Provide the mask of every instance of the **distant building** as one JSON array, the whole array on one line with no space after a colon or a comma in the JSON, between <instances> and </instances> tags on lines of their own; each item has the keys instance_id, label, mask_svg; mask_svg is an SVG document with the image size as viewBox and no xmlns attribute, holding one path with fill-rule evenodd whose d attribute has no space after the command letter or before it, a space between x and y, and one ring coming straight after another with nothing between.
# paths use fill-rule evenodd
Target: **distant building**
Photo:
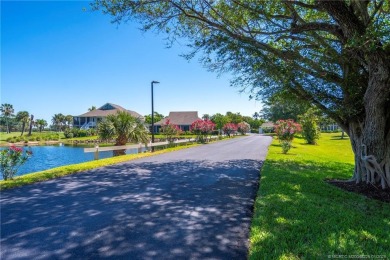
<instances>
[{"instance_id":1,"label":"distant building","mask_svg":"<svg viewBox=\"0 0 390 260\"><path fill-rule=\"evenodd\" d=\"M99 122L109 115L111 115L115 114L119 111L125 111L127 112L134 117L139 118L143 121L144 121L144 117L138 113L134 111L128 110L118 105L117 105L110 103L106 103L106 104L97 109L89 111L81 115L73 117L73 126L75 127L79 127L80 129L84 129L95 128Z\"/></svg>"},{"instance_id":2,"label":"distant building","mask_svg":"<svg viewBox=\"0 0 390 260\"><path fill-rule=\"evenodd\" d=\"M321 131L328 132L332 132L341 131L340 126L339 128L338 124L330 124L326 125L321 125L320 127Z\"/></svg>"},{"instance_id":3,"label":"distant building","mask_svg":"<svg viewBox=\"0 0 390 260\"><path fill-rule=\"evenodd\" d=\"M165 118L159 121L154 124L155 126L154 132L159 132L160 129L163 124L169 119L171 123L176 125L179 126L182 131L189 131L192 123L197 120L201 120L201 118L199 118L198 113L197 111L180 111L176 112L170 112L168 117Z\"/></svg>"},{"instance_id":4,"label":"distant building","mask_svg":"<svg viewBox=\"0 0 390 260\"><path fill-rule=\"evenodd\" d=\"M260 134L265 133L270 133L274 131L275 125L273 122L266 122L264 123L260 126L259 131Z\"/></svg>"}]
</instances>

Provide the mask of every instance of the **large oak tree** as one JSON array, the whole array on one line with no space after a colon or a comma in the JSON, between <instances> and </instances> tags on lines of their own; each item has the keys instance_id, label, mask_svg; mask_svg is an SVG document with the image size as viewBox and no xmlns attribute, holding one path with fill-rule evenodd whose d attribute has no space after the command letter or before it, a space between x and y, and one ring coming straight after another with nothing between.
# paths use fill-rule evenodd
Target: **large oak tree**
<instances>
[{"instance_id":1,"label":"large oak tree","mask_svg":"<svg viewBox=\"0 0 390 260\"><path fill-rule=\"evenodd\" d=\"M112 15L115 22L133 19L141 22L146 30L153 29L166 33L171 42L183 37L192 49L186 58L191 58L198 52L201 56L201 61L212 70L221 71L232 71L236 76L232 83L243 87L250 91L255 98L262 99L281 91L285 91L315 105L338 123L349 134L355 156L355 169L353 178L357 183L363 182L380 184L383 188L390 187L390 21L389 1L385 0L301 0L278 1L232 0L154 1L96 0L94 7Z\"/></svg>"}]
</instances>

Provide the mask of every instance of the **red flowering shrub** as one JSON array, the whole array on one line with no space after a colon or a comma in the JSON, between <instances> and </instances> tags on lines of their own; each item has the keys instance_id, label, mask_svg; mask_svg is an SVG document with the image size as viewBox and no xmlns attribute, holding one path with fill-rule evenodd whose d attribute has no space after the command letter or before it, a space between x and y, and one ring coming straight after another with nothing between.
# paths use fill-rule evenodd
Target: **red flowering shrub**
<instances>
[{"instance_id":1,"label":"red flowering shrub","mask_svg":"<svg viewBox=\"0 0 390 260\"><path fill-rule=\"evenodd\" d=\"M17 173L18 168L26 162L28 158L32 155L32 151L26 151L24 154L22 148L12 146L8 148L10 149L5 149L0 151L0 170L3 176L4 181L5 180L12 179Z\"/></svg>"},{"instance_id":2,"label":"red flowering shrub","mask_svg":"<svg viewBox=\"0 0 390 260\"><path fill-rule=\"evenodd\" d=\"M276 123L275 130L279 140L282 144L282 149L283 153L287 153L291 148L291 143L294 138L294 136L296 133L301 131L301 126L297 123L290 119L286 120L278 120Z\"/></svg>"},{"instance_id":3,"label":"red flowering shrub","mask_svg":"<svg viewBox=\"0 0 390 260\"><path fill-rule=\"evenodd\" d=\"M182 130L176 125L171 123L169 119L167 119L164 124L162 124L160 132L161 131L166 137L167 141L172 142L173 142L173 138L182 133Z\"/></svg>"},{"instance_id":4,"label":"red flowering shrub","mask_svg":"<svg viewBox=\"0 0 390 260\"><path fill-rule=\"evenodd\" d=\"M238 128L236 124L232 123L228 123L224 125L222 129L224 133L228 135L229 137L234 134L236 133Z\"/></svg>"},{"instance_id":5,"label":"red flowering shrub","mask_svg":"<svg viewBox=\"0 0 390 260\"><path fill-rule=\"evenodd\" d=\"M215 128L215 125L212 121L208 120L199 120L201 119L194 121L191 126L190 129L193 133L197 135L198 140L201 142L205 142L207 135L210 135Z\"/></svg>"},{"instance_id":6,"label":"red flowering shrub","mask_svg":"<svg viewBox=\"0 0 390 260\"><path fill-rule=\"evenodd\" d=\"M237 131L243 135L244 135L249 132L250 132L250 126L249 124L245 122L240 122L242 123L238 123L237 126Z\"/></svg>"}]
</instances>

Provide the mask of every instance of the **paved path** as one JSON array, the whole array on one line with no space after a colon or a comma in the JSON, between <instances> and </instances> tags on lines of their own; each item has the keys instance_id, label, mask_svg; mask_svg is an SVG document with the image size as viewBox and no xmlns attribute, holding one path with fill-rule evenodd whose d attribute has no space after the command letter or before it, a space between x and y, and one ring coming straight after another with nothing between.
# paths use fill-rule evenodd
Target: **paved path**
<instances>
[{"instance_id":1,"label":"paved path","mask_svg":"<svg viewBox=\"0 0 390 260\"><path fill-rule=\"evenodd\" d=\"M252 134L251 136L224 141L101 168L7 191L1 192L1 252L0 259L187 259L246 259L249 230L261 164L265 157L271 138Z\"/></svg>"}]
</instances>

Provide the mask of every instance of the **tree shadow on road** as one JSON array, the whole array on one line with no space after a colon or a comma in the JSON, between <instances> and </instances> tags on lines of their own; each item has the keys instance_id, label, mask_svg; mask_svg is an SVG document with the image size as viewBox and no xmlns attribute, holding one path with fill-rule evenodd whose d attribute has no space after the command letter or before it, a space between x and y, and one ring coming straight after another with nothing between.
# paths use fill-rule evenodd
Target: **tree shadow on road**
<instances>
[{"instance_id":1,"label":"tree shadow on road","mask_svg":"<svg viewBox=\"0 0 390 260\"><path fill-rule=\"evenodd\" d=\"M189 160L164 163L151 162L137 163L130 162L102 168L49 181L2 192L1 199L1 259L38 259L57 258L62 259L99 258L154 259L158 258L171 259L177 258L196 259L243 259L247 257L249 228L253 210L254 201L258 186L259 172L262 162L254 160L233 160L215 163L206 160L193 162Z\"/></svg>"}]
</instances>

